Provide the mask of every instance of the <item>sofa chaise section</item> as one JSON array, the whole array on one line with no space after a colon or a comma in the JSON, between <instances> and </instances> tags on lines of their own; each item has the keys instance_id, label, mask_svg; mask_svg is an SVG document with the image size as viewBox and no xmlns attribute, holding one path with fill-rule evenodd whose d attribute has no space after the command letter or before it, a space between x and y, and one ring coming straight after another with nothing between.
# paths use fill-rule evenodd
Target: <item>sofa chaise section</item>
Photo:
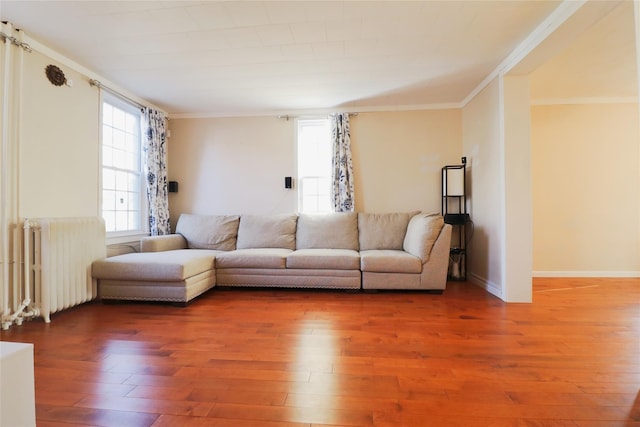
<instances>
[{"instance_id":1,"label":"sofa chaise section","mask_svg":"<svg viewBox=\"0 0 640 427\"><path fill-rule=\"evenodd\" d=\"M104 300L135 300L175 302L186 303L209 289L215 286L215 279L214 259L218 251L208 250L179 249L166 251L134 253L115 256L94 262L92 269L93 276L98 278L99 297Z\"/></svg>"},{"instance_id":2,"label":"sofa chaise section","mask_svg":"<svg viewBox=\"0 0 640 427\"><path fill-rule=\"evenodd\" d=\"M186 303L210 289L216 285L215 256L235 248L239 216L209 216L185 214L180 217L176 230L176 234L160 236L146 237L141 240L141 252L115 256L94 262L92 266L92 276L97 279L99 297L104 300L125 300L160 301Z\"/></svg>"}]
</instances>

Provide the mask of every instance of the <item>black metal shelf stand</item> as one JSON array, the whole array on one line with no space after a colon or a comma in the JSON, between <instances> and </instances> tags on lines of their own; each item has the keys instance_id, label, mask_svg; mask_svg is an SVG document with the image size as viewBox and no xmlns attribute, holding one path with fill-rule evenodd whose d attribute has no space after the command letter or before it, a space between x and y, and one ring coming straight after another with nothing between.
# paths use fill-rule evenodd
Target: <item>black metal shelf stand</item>
<instances>
[{"instance_id":1,"label":"black metal shelf stand","mask_svg":"<svg viewBox=\"0 0 640 427\"><path fill-rule=\"evenodd\" d=\"M447 165L442 168L442 204L441 209L445 223L452 225L452 242L450 252L450 258L448 276L448 280L459 281L466 281L467 275L467 237L466 228L470 220L469 214L467 212L466 189L466 159L463 157L463 163L459 165Z\"/></svg>"}]
</instances>

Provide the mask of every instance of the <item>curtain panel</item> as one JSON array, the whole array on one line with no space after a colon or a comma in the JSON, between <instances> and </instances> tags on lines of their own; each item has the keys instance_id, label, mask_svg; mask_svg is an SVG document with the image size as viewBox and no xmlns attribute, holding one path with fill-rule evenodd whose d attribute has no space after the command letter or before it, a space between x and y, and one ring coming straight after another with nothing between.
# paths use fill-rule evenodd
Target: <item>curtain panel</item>
<instances>
[{"instance_id":1,"label":"curtain panel","mask_svg":"<svg viewBox=\"0 0 640 427\"><path fill-rule=\"evenodd\" d=\"M350 145L349 114L344 113L342 114L334 114L330 116L331 121L333 154L332 177L331 195L334 209L335 212L350 212L354 211L354 186L353 169Z\"/></svg>"},{"instance_id":2,"label":"curtain panel","mask_svg":"<svg viewBox=\"0 0 640 427\"><path fill-rule=\"evenodd\" d=\"M167 159L166 139L166 116L161 112L144 107L142 124L143 136L143 144L144 168L149 206L149 226L151 235L159 235L170 234L170 220L168 204Z\"/></svg>"}]
</instances>

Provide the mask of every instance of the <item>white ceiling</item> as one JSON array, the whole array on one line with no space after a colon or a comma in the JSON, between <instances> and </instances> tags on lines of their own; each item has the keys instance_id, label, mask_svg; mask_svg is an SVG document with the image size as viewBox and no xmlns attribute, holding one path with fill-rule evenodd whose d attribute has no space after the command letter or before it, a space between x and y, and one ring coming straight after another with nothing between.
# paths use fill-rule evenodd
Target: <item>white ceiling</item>
<instances>
[{"instance_id":1,"label":"white ceiling","mask_svg":"<svg viewBox=\"0 0 640 427\"><path fill-rule=\"evenodd\" d=\"M547 16L559 5L559 1L255 1L24 1L0 0L0 16L21 28L30 36L129 91L153 103L173 115L240 115L307 110L348 110L416 108L429 105L458 104ZM556 73L566 66L561 62L554 67Z\"/></svg>"}]
</instances>

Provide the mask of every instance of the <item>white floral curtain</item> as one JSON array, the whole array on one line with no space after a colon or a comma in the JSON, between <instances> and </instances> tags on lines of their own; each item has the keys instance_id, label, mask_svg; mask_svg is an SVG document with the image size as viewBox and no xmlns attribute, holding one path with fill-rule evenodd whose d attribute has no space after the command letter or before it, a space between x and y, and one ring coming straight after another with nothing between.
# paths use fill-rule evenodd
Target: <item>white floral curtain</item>
<instances>
[{"instance_id":1,"label":"white floral curtain","mask_svg":"<svg viewBox=\"0 0 640 427\"><path fill-rule=\"evenodd\" d=\"M332 199L335 212L349 212L354 211L354 184L352 160L350 146L349 113L331 114L332 141L333 145L332 190Z\"/></svg>"},{"instance_id":2,"label":"white floral curtain","mask_svg":"<svg viewBox=\"0 0 640 427\"><path fill-rule=\"evenodd\" d=\"M162 235L170 233L170 221L168 203L168 191L166 157L166 117L162 112L148 108L143 108L143 147L145 171L147 186L147 193L149 204L149 225L151 235Z\"/></svg>"}]
</instances>

